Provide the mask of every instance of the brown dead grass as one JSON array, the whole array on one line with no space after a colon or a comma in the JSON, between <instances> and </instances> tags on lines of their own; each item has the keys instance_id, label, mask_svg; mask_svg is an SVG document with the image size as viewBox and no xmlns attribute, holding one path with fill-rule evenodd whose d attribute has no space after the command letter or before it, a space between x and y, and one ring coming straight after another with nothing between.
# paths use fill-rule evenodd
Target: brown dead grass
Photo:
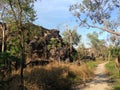
<instances>
[{"instance_id":1,"label":"brown dead grass","mask_svg":"<svg viewBox=\"0 0 120 90\"><path fill-rule=\"evenodd\" d=\"M93 75L92 71L88 68L87 68L86 64L84 64L80 66L79 66L75 64L69 64L71 63L67 64L61 63L62 64L54 63L55 64L50 64L46 66L40 67L35 67L31 69L26 69L25 71L29 72L30 74L25 77L27 77L27 81L26 85L31 83L35 86L37 86L40 90L40 88L46 90L46 89L49 90L66 90L66 89L68 90L74 85L78 83L79 83L83 84L82 83L91 79L92 79ZM31 90L33 89L30 89L28 86L29 90Z\"/></svg>"},{"instance_id":2,"label":"brown dead grass","mask_svg":"<svg viewBox=\"0 0 120 90\"><path fill-rule=\"evenodd\" d=\"M69 90L74 86L78 84L78 83L81 84L86 81L91 80L93 76L93 74L92 70L90 70L86 64L84 64L80 66L76 65L78 64L68 63L69 64L61 63L62 64L56 63L51 63L51 64L44 66L36 66L31 68L27 67L24 71L24 84L26 89L27 87L27 90ZM20 81L20 77L19 75L20 71L15 72L15 70L12 74L13 78L13 80L9 82L9 86L6 86L11 88L8 90L17 90L17 88L19 85Z\"/></svg>"}]
</instances>

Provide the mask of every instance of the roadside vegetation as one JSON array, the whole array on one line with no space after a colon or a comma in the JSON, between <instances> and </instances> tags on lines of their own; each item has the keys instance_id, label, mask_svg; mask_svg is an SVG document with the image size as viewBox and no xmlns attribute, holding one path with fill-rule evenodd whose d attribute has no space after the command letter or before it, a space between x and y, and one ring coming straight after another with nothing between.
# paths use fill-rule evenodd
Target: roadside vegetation
<instances>
[{"instance_id":1,"label":"roadside vegetation","mask_svg":"<svg viewBox=\"0 0 120 90\"><path fill-rule=\"evenodd\" d=\"M72 5L69 9L72 14L77 17L79 26L83 26L87 28L97 28L109 32L107 39L100 39L100 38L104 32L98 32L97 30L92 33L88 33L87 36L89 42L88 43L89 48L86 47L82 39L82 35L79 35L76 28L70 29L72 28L62 28L65 30L58 30L52 29L50 30L40 26L32 24L37 18L36 12L34 9L34 5L37 0L0 0L0 90L24 90L28 89L29 90L69 90L77 85L83 84L90 80L94 78L94 70L97 64L103 62L107 58L111 58L111 55L115 54L116 55L120 55L120 33L116 30L120 28L119 17L118 21L111 18L112 11L119 11L120 4L120 0L112 0L108 1L106 0L101 2L100 0L92 2L92 0L83 0L78 4ZM120 90L120 79L116 70L113 64L113 61L110 61L107 65L108 73L113 81L115 81L114 86L115 90ZM60 35L60 31L64 31L62 36ZM110 49L113 49L110 53ZM73 46L77 46L76 48Z\"/></svg>"},{"instance_id":2,"label":"roadside vegetation","mask_svg":"<svg viewBox=\"0 0 120 90\"><path fill-rule=\"evenodd\" d=\"M93 67L95 66L93 62L89 62L81 65L80 66L74 63L67 63L69 64L61 63L62 64L57 63L53 63L49 64L46 66L36 66L32 68L26 68L24 71L24 80L25 86L24 84L24 89L27 88L29 90L69 90L74 87L78 85L85 84L85 82L92 80L93 76L94 78L93 70L94 72ZM7 81L2 83L0 87L1 88L4 90L6 90L8 87L11 90L15 90L20 88L19 83L20 83L20 79L19 72L13 72L13 74L11 78L11 80ZM14 88L13 86L14 84Z\"/></svg>"},{"instance_id":3,"label":"roadside vegetation","mask_svg":"<svg viewBox=\"0 0 120 90\"><path fill-rule=\"evenodd\" d=\"M115 64L113 60L110 60L109 63L106 64L107 72L107 73L110 77L111 82L113 82L112 86L114 90L120 90L120 77L118 71L115 66Z\"/></svg>"},{"instance_id":4,"label":"roadside vegetation","mask_svg":"<svg viewBox=\"0 0 120 90\"><path fill-rule=\"evenodd\" d=\"M97 65L97 63L93 61L90 61L86 63L86 64L90 70L94 70Z\"/></svg>"}]
</instances>

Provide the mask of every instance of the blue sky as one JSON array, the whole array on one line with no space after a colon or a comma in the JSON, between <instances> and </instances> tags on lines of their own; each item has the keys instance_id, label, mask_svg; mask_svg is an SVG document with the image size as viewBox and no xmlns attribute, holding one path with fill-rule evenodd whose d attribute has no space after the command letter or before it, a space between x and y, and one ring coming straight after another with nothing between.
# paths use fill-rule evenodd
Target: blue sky
<instances>
[{"instance_id":1,"label":"blue sky","mask_svg":"<svg viewBox=\"0 0 120 90\"><path fill-rule=\"evenodd\" d=\"M76 19L69 11L69 6L76 3L76 2L80 2L82 0L43 0L39 1L39 0L35 3L35 7L34 7L37 13L36 12L37 16L37 20L34 23L38 25L42 26L49 29L59 29L61 33L62 32L65 30L63 29L65 25L68 25L69 28L72 28L77 27L77 32L82 35L82 42L86 43L87 45L88 41L88 38L87 40L86 34L94 31L96 29L89 29L78 27L78 25L76 21ZM106 38L104 34L101 38ZM98 29L97 31L99 31Z\"/></svg>"}]
</instances>

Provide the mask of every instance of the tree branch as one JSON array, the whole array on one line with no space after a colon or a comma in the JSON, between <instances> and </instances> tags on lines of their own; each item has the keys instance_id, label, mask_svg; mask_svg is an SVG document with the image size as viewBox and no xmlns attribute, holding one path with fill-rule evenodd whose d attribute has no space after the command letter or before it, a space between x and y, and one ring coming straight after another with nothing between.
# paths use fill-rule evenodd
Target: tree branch
<instances>
[{"instance_id":1,"label":"tree branch","mask_svg":"<svg viewBox=\"0 0 120 90\"><path fill-rule=\"evenodd\" d=\"M100 26L91 25L86 22L84 23L84 20L81 20L79 17L79 20L88 26L88 27L95 28L105 31L106 31L115 35L120 36L120 33L115 31L116 30L110 29L108 28L107 23L103 20L102 20L104 24L105 27L104 28L98 27Z\"/></svg>"},{"instance_id":2,"label":"tree branch","mask_svg":"<svg viewBox=\"0 0 120 90\"><path fill-rule=\"evenodd\" d=\"M106 31L115 35L120 36L120 33L119 33L114 30L106 28L101 28L97 26L89 25L90 27L94 28L98 28L98 29Z\"/></svg>"}]
</instances>

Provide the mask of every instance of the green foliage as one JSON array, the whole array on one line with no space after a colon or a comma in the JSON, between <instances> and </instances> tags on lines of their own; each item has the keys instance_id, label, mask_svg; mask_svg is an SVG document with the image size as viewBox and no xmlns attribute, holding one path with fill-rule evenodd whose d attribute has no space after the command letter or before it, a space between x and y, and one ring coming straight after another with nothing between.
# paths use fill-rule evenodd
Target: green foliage
<instances>
[{"instance_id":1,"label":"green foliage","mask_svg":"<svg viewBox=\"0 0 120 90\"><path fill-rule=\"evenodd\" d=\"M52 48L58 47L59 49L61 46L61 44L57 38L51 38L50 41L47 42L47 48L48 50Z\"/></svg>"},{"instance_id":2,"label":"green foliage","mask_svg":"<svg viewBox=\"0 0 120 90\"><path fill-rule=\"evenodd\" d=\"M9 52L11 56L12 55L20 56L21 49L20 46L20 39L19 41L18 37L12 37L8 43L7 46L7 52Z\"/></svg>"},{"instance_id":3,"label":"green foliage","mask_svg":"<svg viewBox=\"0 0 120 90\"><path fill-rule=\"evenodd\" d=\"M119 76L118 70L116 69L115 64L113 61L111 61L107 64L106 65L107 69L109 74L110 74L111 78L118 78Z\"/></svg>"},{"instance_id":4,"label":"green foliage","mask_svg":"<svg viewBox=\"0 0 120 90\"><path fill-rule=\"evenodd\" d=\"M5 66L5 67L9 68L10 64L11 66L12 59L10 54L6 52L2 52L4 53L0 53L0 66L1 68Z\"/></svg>"},{"instance_id":5,"label":"green foliage","mask_svg":"<svg viewBox=\"0 0 120 90\"><path fill-rule=\"evenodd\" d=\"M93 61L90 61L86 62L86 64L90 70L94 70L96 66L96 63Z\"/></svg>"},{"instance_id":6,"label":"green foliage","mask_svg":"<svg viewBox=\"0 0 120 90\"><path fill-rule=\"evenodd\" d=\"M8 79L10 75L11 75L12 69L12 62L16 62L14 61L19 62L20 62L20 58L16 57L17 56L13 56L9 53L7 52L4 52L0 53L0 82L1 80L0 85L2 81L3 82L4 79L8 80L5 78L7 77L4 77L4 75L7 76ZM4 87L3 85L2 87Z\"/></svg>"},{"instance_id":7,"label":"green foliage","mask_svg":"<svg viewBox=\"0 0 120 90\"><path fill-rule=\"evenodd\" d=\"M105 45L105 41L102 39L101 41L99 38L99 34L96 32L91 33L93 34L88 33L90 34L87 34L87 36L90 41L90 43L91 47L96 48L97 50L101 50L99 49Z\"/></svg>"},{"instance_id":8,"label":"green foliage","mask_svg":"<svg viewBox=\"0 0 120 90\"><path fill-rule=\"evenodd\" d=\"M99 39L99 33L95 32L87 34L88 40L89 38L90 43L89 43L93 51L96 55L102 54L107 55L108 52L106 52L107 50L106 43L104 39Z\"/></svg>"},{"instance_id":9,"label":"green foliage","mask_svg":"<svg viewBox=\"0 0 120 90\"><path fill-rule=\"evenodd\" d=\"M26 28L26 23L30 23L35 20L35 12L33 8L34 4L34 2L37 0L24 0L26 1L22 0L24 1L18 0L1 0L0 3L0 12L2 13L0 13L3 17L0 18L3 22L7 22L7 25L9 25L9 29L7 38L8 36L10 39L11 40L7 41L7 48L11 55L15 54L15 55L19 56L21 55L21 51L26 48L25 47L25 46L22 45L26 44L25 41L28 40L28 36L26 32L27 26ZM3 9L1 8L6 7ZM27 33L29 31L28 29ZM31 34L30 32L29 34ZM22 40L23 39L25 40Z\"/></svg>"},{"instance_id":10,"label":"green foliage","mask_svg":"<svg viewBox=\"0 0 120 90\"><path fill-rule=\"evenodd\" d=\"M78 45L81 39L81 35L79 35L76 31L76 29L72 29L72 30L67 29L62 33L64 42L68 44L69 51L70 57L69 55L70 61L74 61L72 60L76 59L77 54L75 53L77 52L72 51L73 49L73 45Z\"/></svg>"},{"instance_id":11,"label":"green foliage","mask_svg":"<svg viewBox=\"0 0 120 90\"><path fill-rule=\"evenodd\" d=\"M2 17L5 22L12 22L10 21L15 22L18 20L19 22L19 19L23 20L21 21L25 23L26 22L30 22L35 20L35 11L33 10L34 2L35 0L24 1L10 0L1 0L0 5L7 8L2 9L2 7L0 7L1 8L0 11L2 12L4 13L2 13L4 17Z\"/></svg>"},{"instance_id":12,"label":"green foliage","mask_svg":"<svg viewBox=\"0 0 120 90\"><path fill-rule=\"evenodd\" d=\"M82 45L79 45L77 49L78 57L80 60L83 56L88 55L88 51L85 50L85 48L84 44L80 44Z\"/></svg>"},{"instance_id":13,"label":"green foliage","mask_svg":"<svg viewBox=\"0 0 120 90\"><path fill-rule=\"evenodd\" d=\"M72 52L71 57L71 62L75 61L75 59L76 61L78 57L78 53L76 52Z\"/></svg>"},{"instance_id":14,"label":"green foliage","mask_svg":"<svg viewBox=\"0 0 120 90\"><path fill-rule=\"evenodd\" d=\"M3 11L0 9L1 12L3 12L3 16L6 16L2 18L3 21L9 23L11 27L12 26L14 25L15 32L17 32L16 36L15 34L14 36L16 37L12 40L14 41L15 40L16 45L13 45L13 44L10 46L8 46L10 50L8 51L12 51L12 53L13 55L16 51L21 58L21 74L20 72L21 76L21 86L24 83L23 78L23 72L25 60L26 56L24 55L26 54L25 51L25 45L26 47L25 38L25 29L24 25L27 23L29 23L35 20L35 12L33 8L34 4L34 1L37 1L35 0L1 0L0 4L2 5L2 9L4 6L5 8ZM12 47L15 46L15 48ZM3 19L6 18L8 19ZM4 21L7 20L9 21Z\"/></svg>"},{"instance_id":15,"label":"green foliage","mask_svg":"<svg viewBox=\"0 0 120 90\"><path fill-rule=\"evenodd\" d=\"M110 78L114 81L113 86L114 90L119 90L120 88L120 83L118 70L115 68L115 64L112 59L111 62L110 60L108 64L106 64L106 66L107 70L109 75L110 75Z\"/></svg>"},{"instance_id":16,"label":"green foliage","mask_svg":"<svg viewBox=\"0 0 120 90\"><path fill-rule=\"evenodd\" d=\"M80 43L81 35L78 35L78 34L75 29L72 30L66 30L62 33L63 37L63 39L64 41L73 45L78 45L79 41Z\"/></svg>"},{"instance_id":17,"label":"green foliage","mask_svg":"<svg viewBox=\"0 0 120 90\"><path fill-rule=\"evenodd\" d=\"M4 53L0 53L0 63L1 67L3 65L11 65L11 62L14 61L19 61L20 63L20 58L10 54L11 53L5 52Z\"/></svg>"},{"instance_id":18,"label":"green foliage","mask_svg":"<svg viewBox=\"0 0 120 90\"><path fill-rule=\"evenodd\" d=\"M110 48L110 52L112 56L116 56L120 55L120 48L118 47L112 47L114 48Z\"/></svg>"},{"instance_id":19,"label":"green foliage","mask_svg":"<svg viewBox=\"0 0 120 90\"><path fill-rule=\"evenodd\" d=\"M113 85L114 90L120 90L120 80L118 80L114 85L114 87Z\"/></svg>"},{"instance_id":20,"label":"green foliage","mask_svg":"<svg viewBox=\"0 0 120 90\"><path fill-rule=\"evenodd\" d=\"M120 1L118 0L81 0L81 1L75 4L70 6L70 9L69 9L72 14L77 17L78 23L79 21L79 26L82 26L88 28L96 28L106 31L110 33L115 34L119 36L120 36L120 33L116 30L119 30L119 22L120 18L119 17ZM112 14L114 13L118 13L114 16Z\"/></svg>"}]
</instances>

